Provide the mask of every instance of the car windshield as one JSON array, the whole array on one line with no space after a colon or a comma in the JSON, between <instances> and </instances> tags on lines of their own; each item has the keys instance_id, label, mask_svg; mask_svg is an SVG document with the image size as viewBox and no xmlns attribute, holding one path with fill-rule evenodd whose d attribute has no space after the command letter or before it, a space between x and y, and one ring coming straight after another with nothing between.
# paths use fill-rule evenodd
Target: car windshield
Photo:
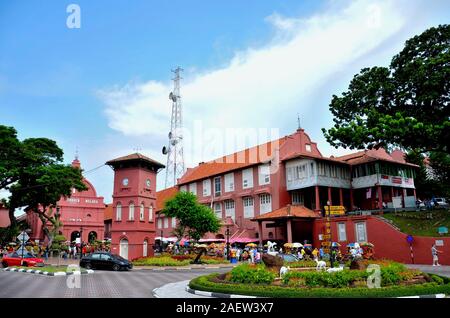
<instances>
[{"instance_id":1,"label":"car windshield","mask_svg":"<svg viewBox=\"0 0 450 318\"><path fill-rule=\"evenodd\" d=\"M128 261L126 259L118 255L114 254L112 256L117 259L123 261Z\"/></svg>"}]
</instances>

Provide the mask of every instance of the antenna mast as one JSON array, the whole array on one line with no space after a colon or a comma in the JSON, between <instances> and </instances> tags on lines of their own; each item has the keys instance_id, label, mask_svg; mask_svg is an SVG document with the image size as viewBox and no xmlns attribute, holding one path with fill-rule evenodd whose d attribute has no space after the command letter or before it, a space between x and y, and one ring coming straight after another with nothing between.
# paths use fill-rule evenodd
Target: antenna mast
<instances>
[{"instance_id":1,"label":"antenna mast","mask_svg":"<svg viewBox=\"0 0 450 318\"><path fill-rule=\"evenodd\" d=\"M183 126L182 121L182 107L180 91L180 79L181 81L180 72L184 70L178 66L173 72L176 76L172 79L174 82L174 87L173 92L170 93L169 98L172 102L171 125L171 129L168 136L169 138L169 148L163 147L163 154L168 154L167 160L165 186L165 188L176 185L177 179L181 177L185 172L183 149L183 139L182 130Z\"/></svg>"}]
</instances>

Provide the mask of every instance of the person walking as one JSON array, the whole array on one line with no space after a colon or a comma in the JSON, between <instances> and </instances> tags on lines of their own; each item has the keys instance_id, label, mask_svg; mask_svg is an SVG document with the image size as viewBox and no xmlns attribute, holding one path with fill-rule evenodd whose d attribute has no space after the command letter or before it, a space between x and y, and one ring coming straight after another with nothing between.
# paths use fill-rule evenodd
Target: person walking
<instances>
[{"instance_id":1,"label":"person walking","mask_svg":"<svg viewBox=\"0 0 450 318\"><path fill-rule=\"evenodd\" d=\"M442 253L442 251L437 250L436 246L434 245L436 244L433 244L431 249L433 261L433 265L431 266L441 266L438 261L438 253Z\"/></svg>"}]
</instances>

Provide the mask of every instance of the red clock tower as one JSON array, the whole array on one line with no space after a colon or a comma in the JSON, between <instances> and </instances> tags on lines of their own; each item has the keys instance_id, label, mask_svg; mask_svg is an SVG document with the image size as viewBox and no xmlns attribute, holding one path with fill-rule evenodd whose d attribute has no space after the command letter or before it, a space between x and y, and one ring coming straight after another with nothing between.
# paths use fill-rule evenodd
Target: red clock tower
<instances>
[{"instance_id":1,"label":"red clock tower","mask_svg":"<svg viewBox=\"0 0 450 318\"><path fill-rule=\"evenodd\" d=\"M111 160L105 163L113 168L114 172L113 209L113 220L111 230L111 249L112 253L117 254L129 260L153 255L153 249L155 238L155 218L154 211L156 204L156 183L157 173L159 169L164 168L164 165L138 153Z\"/></svg>"}]
</instances>

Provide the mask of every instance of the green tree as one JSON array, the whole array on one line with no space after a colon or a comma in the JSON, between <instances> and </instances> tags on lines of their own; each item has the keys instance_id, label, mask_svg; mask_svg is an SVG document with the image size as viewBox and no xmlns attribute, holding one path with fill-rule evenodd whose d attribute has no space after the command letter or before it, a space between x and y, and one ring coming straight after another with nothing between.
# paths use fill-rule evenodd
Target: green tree
<instances>
[{"instance_id":1,"label":"green tree","mask_svg":"<svg viewBox=\"0 0 450 318\"><path fill-rule=\"evenodd\" d=\"M360 73L354 76L347 91L340 96L333 95L330 108L334 118L334 126L328 130L322 129L327 141L336 148L340 146L356 149L398 146L404 149L414 149L420 153L431 152L449 154L448 142L450 138L450 113L449 109L450 89L450 25L441 25L429 29L407 41L403 50L393 58L389 67L375 67L362 69Z\"/></svg>"},{"instance_id":2,"label":"green tree","mask_svg":"<svg viewBox=\"0 0 450 318\"><path fill-rule=\"evenodd\" d=\"M172 198L165 202L165 205L161 213L169 217L174 217L178 220L179 224L178 223L179 232L187 233L191 239L198 242L206 233L210 232L214 233L218 232L221 226L220 220L215 215L211 209L199 203L195 195L189 192L180 191ZM204 250L201 250L194 262L198 262Z\"/></svg>"},{"instance_id":3,"label":"green tree","mask_svg":"<svg viewBox=\"0 0 450 318\"><path fill-rule=\"evenodd\" d=\"M79 191L88 190L83 181L81 170L68 165L62 164L63 152L57 145L55 141L45 138L30 138L20 141L17 137L17 132L13 127L0 126L0 189L7 189L11 195L3 202L9 210L9 216L12 228L16 226L17 221L14 215L15 210L22 207L37 214L43 223L45 234L49 237L53 237L47 227L48 221L56 229L62 225L56 212L52 208L62 196L70 197L73 187Z\"/></svg>"}]
</instances>

